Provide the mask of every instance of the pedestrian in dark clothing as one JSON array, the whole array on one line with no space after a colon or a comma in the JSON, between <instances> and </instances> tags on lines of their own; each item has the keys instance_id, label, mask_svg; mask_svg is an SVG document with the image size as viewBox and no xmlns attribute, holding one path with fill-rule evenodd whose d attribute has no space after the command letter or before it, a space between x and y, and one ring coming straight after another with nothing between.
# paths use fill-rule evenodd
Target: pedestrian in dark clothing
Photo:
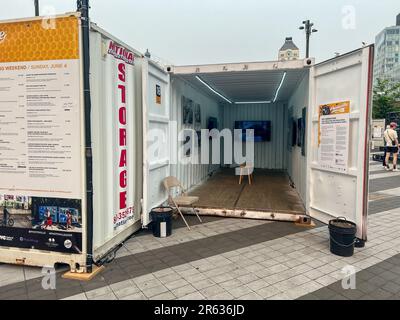
<instances>
[{"instance_id":1,"label":"pedestrian in dark clothing","mask_svg":"<svg viewBox=\"0 0 400 320\"><path fill-rule=\"evenodd\" d=\"M10 214L6 207L4 207L3 212L3 225L6 226L7 224L8 218Z\"/></svg>"}]
</instances>

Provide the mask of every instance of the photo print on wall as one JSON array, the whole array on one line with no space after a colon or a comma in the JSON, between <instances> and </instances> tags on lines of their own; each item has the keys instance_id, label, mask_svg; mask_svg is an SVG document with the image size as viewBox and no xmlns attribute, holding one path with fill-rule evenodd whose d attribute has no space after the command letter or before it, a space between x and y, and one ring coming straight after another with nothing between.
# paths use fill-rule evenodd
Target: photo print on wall
<instances>
[{"instance_id":1,"label":"photo print on wall","mask_svg":"<svg viewBox=\"0 0 400 320\"><path fill-rule=\"evenodd\" d=\"M192 125L193 123L193 101L189 99L184 96L182 96L182 120L183 125Z\"/></svg>"},{"instance_id":2,"label":"photo print on wall","mask_svg":"<svg viewBox=\"0 0 400 320\"><path fill-rule=\"evenodd\" d=\"M302 156L306 156L306 138L305 140L306 134L306 125L307 109L305 106L302 110L302 130L301 137L302 147L301 145L302 151Z\"/></svg>"},{"instance_id":3,"label":"photo print on wall","mask_svg":"<svg viewBox=\"0 0 400 320\"><path fill-rule=\"evenodd\" d=\"M196 104L198 103L194 104L194 113L195 125L197 126L201 126L201 108L200 104Z\"/></svg>"}]
</instances>

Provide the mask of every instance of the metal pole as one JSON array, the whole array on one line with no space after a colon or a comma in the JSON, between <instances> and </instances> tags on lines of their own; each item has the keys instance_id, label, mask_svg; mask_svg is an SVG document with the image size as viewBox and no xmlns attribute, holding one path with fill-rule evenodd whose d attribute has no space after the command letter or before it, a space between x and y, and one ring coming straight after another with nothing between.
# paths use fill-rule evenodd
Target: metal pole
<instances>
[{"instance_id":1,"label":"metal pole","mask_svg":"<svg viewBox=\"0 0 400 320\"><path fill-rule=\"evenodd\" d=\"M301 30L305 30L306 36L306 58L309 58L310 52L310 38L311 34L318 31L319 30L313 29L314 23L313 24L310 20L306 20L302 22L303 26L300 26L299 29Z\"/></svg>"},{"instance_id":2,"label":"metal pole","mask_svg":"<svg viewBox=\"0 0 400 320\"><path fill-rule=\"evenodd\" d=\"M39 16L40 15L39 8L39 0L34 0L35 12L35 16Z\"/></svg>"},{"instance_id":3,"label":"metal pole","mask_svg":"<svg viewBox=\"0 0 400 320\"><path fill-rule=\"evenodd\" d=\"M311 31L310 20L308 20L307 19L305 28L306 30L306 58L309 58L309 53L310 39Z\"/></svg>"},{"instance_id":4,"label":"metal pole","mask_svg":"<svg viewBox=\"0 0 400 320\"><path fill-rule=\"evenodd\" d=\"M83 57L83 76L84 98L85 136L86 178L86 234L87 244L86 248L87 254L86 264L87 272L91 273L94 262L93 257L93 181L92 158L91 131L91 102L90 79L90 45L89 41L90 37L89 2L89 0L77 0L77 7L81 14Z\"/></svg>"}]
</instances>

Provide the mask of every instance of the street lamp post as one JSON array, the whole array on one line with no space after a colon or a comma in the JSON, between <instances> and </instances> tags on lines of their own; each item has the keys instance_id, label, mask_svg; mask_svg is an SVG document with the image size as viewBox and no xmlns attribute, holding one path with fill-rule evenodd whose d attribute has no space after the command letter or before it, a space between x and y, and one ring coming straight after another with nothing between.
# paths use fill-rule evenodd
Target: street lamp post
<instances>
[{"instance_id":1,"label":"street lamp post","mask_svg":"<svg viewBox=\"0 0 400 320\"><path fill-rule=\"evenodd\" d=\"M35 12L35 16L39 16L39 0L34 0Z\"/></svg>"},{"instance_id":2,"label":"street lamp post","mask_svg":"<svg viewBox=\"0 0 400 320\"><path fill-rule=\"evenodd\" d=\"M300 26L299 29L301 30L305 30L306 34L306 58L309 58L309 46L310 38L311 34L316 32L319 30L312 28L315 25L310 20L306 20L302 22L303 26Z\"/></svg>"},{"instance_id":3,"label":"street lamp post","mask_svg":"<svg viewBox=\"0 0 400 320\"><path fill-rule=\"evenodd\" d=\"M83 78L84 100L84 112L85 132L86 180L86 232L87 236L86 247L86 273L92 273L92 268L94 263L93 254L93 169L92 148L91 125L91 116L92 112L90 78L90 25L89 12L90 8L89 4L89 0L77 0L77 8L81 15L82 39L82 43L83 51L82 55L83 63Z\"/></svg>"}]
</instances>

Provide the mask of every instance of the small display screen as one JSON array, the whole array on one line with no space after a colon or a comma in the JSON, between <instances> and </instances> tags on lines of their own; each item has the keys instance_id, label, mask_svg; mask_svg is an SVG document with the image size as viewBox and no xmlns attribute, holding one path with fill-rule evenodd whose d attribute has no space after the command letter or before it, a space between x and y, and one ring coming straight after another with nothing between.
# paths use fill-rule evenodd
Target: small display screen
<instances>
[{"instance_id":1,"label":"small display screen","mask_svg":"<svg viewBox=\"0 0 400 320\"><path fill-rule=\"evenodd\" d=\"M242 129L242 141L248 141L252 138L247 136L246 131L247 130L254 130L254 142L258 142L271 141L271 121L236 121L235 124L235 129Z\"/></svg>"}]
</instances>

